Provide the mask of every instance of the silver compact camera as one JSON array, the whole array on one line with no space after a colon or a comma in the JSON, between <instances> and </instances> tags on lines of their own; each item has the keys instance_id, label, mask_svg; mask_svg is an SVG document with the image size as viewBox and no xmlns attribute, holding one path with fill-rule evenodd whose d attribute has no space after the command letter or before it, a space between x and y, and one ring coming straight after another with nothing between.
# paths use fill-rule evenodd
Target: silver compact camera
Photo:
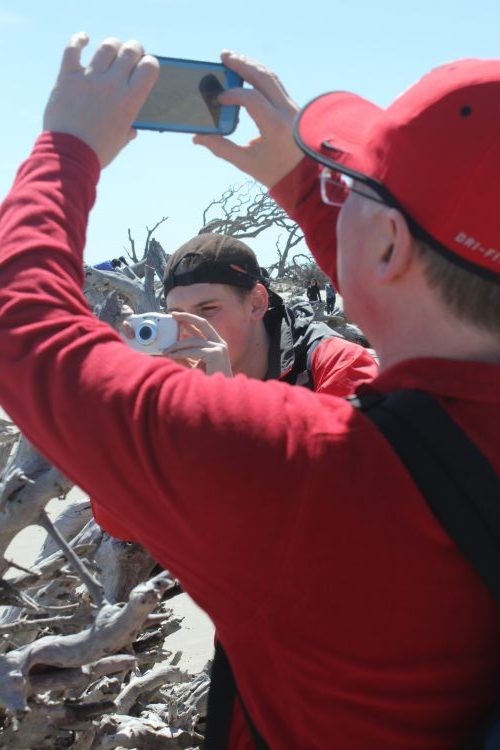
<instances>
[{"instance_id":1,"label":"silver compact camera","mask_svg":"<svg viewBox=\"0 0 500 750\"><path fill-rule=\"evenodd\" d=\"M134 314L129 316L125 322L131 326L132 331L127 327L121 329L120 334L123 340L134 350L153 355L158 355L162 354L164 350L176 342L178 338L178 323L171 315L153 312L152 313Z\"/></svg>"}]
</instances>

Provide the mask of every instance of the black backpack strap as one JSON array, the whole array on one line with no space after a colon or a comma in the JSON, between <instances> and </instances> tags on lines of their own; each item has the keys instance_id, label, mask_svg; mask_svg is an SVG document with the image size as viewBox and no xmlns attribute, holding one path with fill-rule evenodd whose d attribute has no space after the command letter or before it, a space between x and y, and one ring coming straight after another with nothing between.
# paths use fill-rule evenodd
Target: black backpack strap
<instances>
[{"instance_id":1,"label":"black backpack strap","mask_svg":"<svg viewBox=\"0 0 500 750\"><path fill-rule=\"evenodd\" d=\"M437 518L496 600L500 600L500 478L486 458L434 398L420 391L397 391L385 396L370 394L350 400L370 418L386 438L408 470ZM500 750L500 705L497 704L477 729L475 735L465 743L462 750Z\"/></svg>"},{"instance_id":2,"label":"black backpack strap","mask_svg":"<svg viewBox=\"0 0 500 750\"><path fill-rule=\"evenodd\" d=\"M410 473L440 523L459 548L496 600L500 602L500 478L489 462L446 411L434 398L424 392L406 390L375 397L361 397L354 401L375 424L389 442Z\"/></svg>"},{"instance_id":3,"label":"black backpack strap","mask_svg":"<svg viewBox=\"0 0 500 750\"><path fill-rule=\"evenodd\" d=\"M211 682L209 690L204 750L225 750L228 746L235 698L238 698L244 714L256 750L268 750L268 746L260 735L251 718L239 694L231 667L220 641L216 640L214 658L211 673Z\"/></svg>"},{"instance_id":4,"label":"black backpack strap","mask_svg":"<svg viewBox=\"0 0 500 750\"><path fill-rule=\"evenodd\" d=\"M203 746L204 750L224 750L228 745L234 702L237 692L235 680L229 663L220 642L216 639L214 657L211 670L211 679L208 697L205 738Z\"/></svg>"},{"instance_id":5,"label":"black backpack strap","mask_svg":"<svg viewBox=\"0 0 500 750\"><path fill-rule=\"evenodd\" d=\"M385 395L369 394L349 399L353 405L361 409L386 438L408 470L436 517L495 598L500 602L500 478L486 458L434 398L420 391L402 390ZM205 750L224 750L228 744L234 700L239 697L255 747L259 750L269 749L254 725L238 693L233 673L222 646L217 641L212 672L212 681L209 693ZM468 746L468 750L493 750L497 744L485 745L484 739L487 732L489 742L500 739L492 734L491 721L500 718L500 710L488 718L485 730Z\"/></svg>"}]
</instances>

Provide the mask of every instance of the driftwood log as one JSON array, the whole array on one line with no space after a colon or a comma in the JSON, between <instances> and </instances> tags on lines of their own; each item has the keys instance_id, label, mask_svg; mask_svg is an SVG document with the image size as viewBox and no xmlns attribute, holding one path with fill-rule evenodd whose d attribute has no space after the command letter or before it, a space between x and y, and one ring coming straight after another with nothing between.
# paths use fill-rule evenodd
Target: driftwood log
<instances>
[{"instance_id":1,"label":"driftwood log","mask_svg":"<svg viewBox=\"0 0 500 750\"><path fill-rule=\"evenodd\" d=\"M91 517L89 501L71 502L53 523L45 510L50 499L65 495L72 485L41 458L24 438L19 435L5 466L0 487L0 540L2 573L0 631L0 748L140 748L155 747L182 748L199 746L208 688L208 672L190 676L175 665L180 655L168 652L168 636L182 626L169 609L167 593L176 582L164 571L150 578L155 563L140 546L111 538L97 526ZM15 561L6 559L6 550L19 531L32 524L43 525L48 537L31 569L14 569ZM3 424L9 435L14 433L11 424Z\"/></svg>"},{"instance_id":2,"label":"driftwood log","mask_svg":"<svg viewBox=\"0 0 500 750\"><path fill-rule=\"evenodd\" d=\"M183 626L169 607L168 596L176 583L165 570L152 576L156 563L140 546L111 538L92 519L89 500L67 503L54 521L47 512L47 504L55 498L65 499L73 484L40 455L9 420L3 418L0 422L0 696L0 750L72 748L76 750L93 750L113 748L196 748L201 744L209 680L207 667L198 674L188 674L177 666L181 654L168 651L168 636ZM123 304L137 312L161 309L161 277L164 260L153 242L150 257L145 257L143 282L131 271L109 273L86 268L87 298L96 315L116 327L123 317ZM7 554L10 543L23 529L34 524L42 526L48 534L34 562L28 569L20 565Z\"/></svg>"}]
</instances>

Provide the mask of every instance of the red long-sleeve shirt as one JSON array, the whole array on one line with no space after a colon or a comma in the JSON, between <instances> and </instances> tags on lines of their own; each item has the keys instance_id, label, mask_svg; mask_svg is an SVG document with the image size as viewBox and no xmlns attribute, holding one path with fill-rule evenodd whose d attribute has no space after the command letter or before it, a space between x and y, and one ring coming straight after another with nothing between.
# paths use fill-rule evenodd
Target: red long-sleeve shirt
<instances>
[{"instance_id":1,"label":"red long-sleeve shirt","mask_svg":"<svg viewBox=\"0 0 500 750\"><path fill-rule=\"evenodd\" d=\"M161 564L178 576L189 593L211 615L230 660L245 704L272 750L336 747L346 750L441 750L456 747L494 697L499 666L499 619L496 605L433 517L405 469L372 424L343 400L271 381L264 383L240 376L230 379L185 370L167 359L146 357L130 350L111 329L89 313L81 289L81 260L88 212L93 202L99 166L92 151L71 136L44 134L21 169L0 214L0 401L31 442L109 513L118 515ZM437 395L500 472L500 367L490 364L435 359L402 362L377 378L372 386L381 392L416 387ZM308 186L308 168L303 164L289 178L293 214L300 219L321 264L334 276L334 248L324 245L320 228L332 216L316 203L311 176L308 201L296 185ZM232 750L248 747L249 739L233 737Z\"/></svg>"}]
</instances>

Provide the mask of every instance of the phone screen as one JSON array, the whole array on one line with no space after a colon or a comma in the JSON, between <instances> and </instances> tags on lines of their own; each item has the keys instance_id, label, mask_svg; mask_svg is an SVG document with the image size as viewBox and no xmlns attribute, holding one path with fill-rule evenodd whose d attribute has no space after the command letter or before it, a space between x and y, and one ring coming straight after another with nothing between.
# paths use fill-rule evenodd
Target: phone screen
<instances>
[{"instance_id":1,"label":"phone screen","mask_svg":"<svg viewBox=\"0 0 500 750\"><path fill-rule=\"evenodd\" d=\"M134 123L134 127L158 130L171 130L183 132L220 133L228 134L235 129L238 117L238 106L222 106L218 101L218 96L224 89L243 84L240 77L221 63L213 63L172 58L158 57L160 64L159 78Z\"/></svg>"}]
</instances>

